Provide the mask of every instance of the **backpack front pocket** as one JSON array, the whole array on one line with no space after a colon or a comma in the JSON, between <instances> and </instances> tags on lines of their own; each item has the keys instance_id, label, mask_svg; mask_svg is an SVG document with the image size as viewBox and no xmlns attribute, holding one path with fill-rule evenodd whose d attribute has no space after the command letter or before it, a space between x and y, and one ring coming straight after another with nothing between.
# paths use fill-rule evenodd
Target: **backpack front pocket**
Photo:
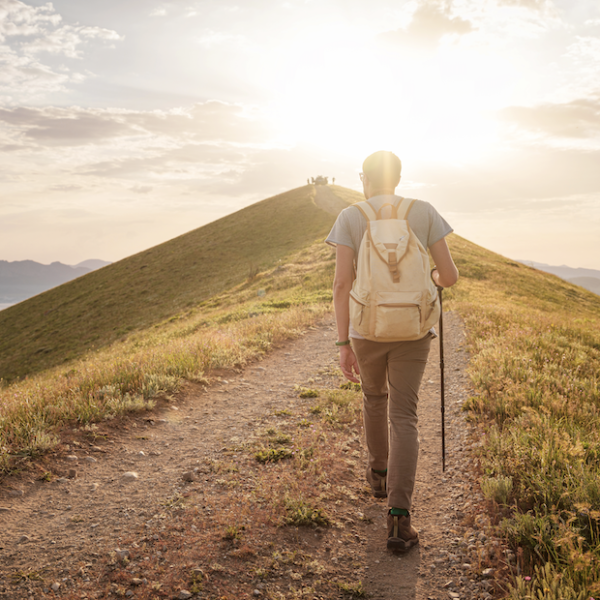
<instances>
[{"instance_id":1,"label":"backpack front pocket","mask_svg":"<svg viewBox=\"0 0 600 600\"><path fill-rule=\"evenodd\" d=\"M369 329L371 318L371 308L368 302L353 290L350 293L350 302L349 306L350 316L350 321L355 331L360 335L364 337L368 337L370 332Z\"/></svg>"},{"instance_id":2,"label":"backpack front pocket","mask_svg":"<svg viewBox=\"0 0 600 600\"><path fill-rule=\"evenodd\" d=\"M376 339L382 341L397 341L419 339L421 335L422 316L421 311L421 300L422 296L420 292L388 292L377 294L373 319L373 331Z\"/></svg>"}]
</instances>

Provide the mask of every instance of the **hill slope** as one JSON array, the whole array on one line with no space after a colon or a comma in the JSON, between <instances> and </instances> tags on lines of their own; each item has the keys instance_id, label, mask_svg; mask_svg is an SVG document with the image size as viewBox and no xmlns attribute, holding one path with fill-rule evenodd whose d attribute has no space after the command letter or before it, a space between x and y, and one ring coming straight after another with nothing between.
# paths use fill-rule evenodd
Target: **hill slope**
<instances>
[{"instance_id":1,"label":"hill slope","mask_svg":"<svg viewBox=\"0 0 600 600\"><path fill-rule=\"evenodd\" d=\"M308 185L262 201L219 220L34 297L20 304L0 312L0 377L7 381L57 365L81 355L88 350L106 346L131 331L147 328L243 281L258 271L273 266L284 257L301 249L326 235L335 217L315 205L315 186ZM360 196L350 190L345 190L345 197Z\"/></svg>"}]
</instances>

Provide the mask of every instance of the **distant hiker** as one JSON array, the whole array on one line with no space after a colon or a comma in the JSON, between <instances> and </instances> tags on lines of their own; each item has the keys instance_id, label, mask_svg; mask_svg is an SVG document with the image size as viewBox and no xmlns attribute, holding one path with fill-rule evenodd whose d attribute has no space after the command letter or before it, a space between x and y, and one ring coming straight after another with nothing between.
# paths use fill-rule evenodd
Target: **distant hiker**
<instances>
[{"instance_id":1,"label":"distant hiker","mask_svg":"<svg viewBox=\"0 0 600 600\"><path fill-rule=\"evenodd\" d=\"M335 184L335 177L332 177L332 184Z\"/></svg>"},{"instance_id":2,"label":"distant hiker","mask_svg":"<svg viewBox=\"0 0 600 600\"><path fill-rule=\"evenodd\" d=\"M307 178L307 184L310 184L310 180L311 179Z\"/></svg>"},{"instance_id":3,"label":"distant hiker","mask_svg":"<svg viewBox=\"0 0 600 600\"><path fill-rule=\"evenodd\" d=\"M418 393L428 357L431 341L437 335L430 324L439 313L434 286L450 287L458 280L458 272L450 254L445 238L453 229L428 202L406 200L394 194L401 178L401 160L391 152L379 151L366 158L361 175L366 202L346 208L340 213L326 241L336 247L336 266L333 291L341 369L346 378L362 385L364 423L368 453L367 480L375 497L388 498L387 549L404 552L418 543L418 533L411 524L410 514L419 448L417 421ZM377 292L377 286L410 285L414 283L422 292ZM430 275L426 249L431 252L436 268ZM362 281L362 289L353 289L355 263L358 269L357 282ZM376 341L391 338L410 341ZM398 227L408 232L398 237ZM363 290L371 284L370 293Z\"/></svg>"}]
</instances>

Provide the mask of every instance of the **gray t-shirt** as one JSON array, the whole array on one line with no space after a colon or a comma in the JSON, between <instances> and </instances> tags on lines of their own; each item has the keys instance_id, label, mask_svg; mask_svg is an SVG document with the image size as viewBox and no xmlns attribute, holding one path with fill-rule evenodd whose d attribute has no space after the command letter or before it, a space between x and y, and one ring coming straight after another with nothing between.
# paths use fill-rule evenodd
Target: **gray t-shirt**
<instances>
[{"instance_id":1,"label":"gray t-shirt","mask_svg":"<svg viewBox=\"0 0 600 600\"><path fill-rule=\"evenodd\" d=\"M431 246L452 232L453 230L432 205L425 201L415 200L413 205L408 215L408 224L425 249ZM363 237L367 227L367 221L359 209L354 206L349 206L340 213L333 227L325 241L332 246L339 244L352 248L357 258ZM372 196L368 201L376 212L385 204L391 204L398 200L399 196L391 195ZM349 338L363 339L350 324L349 329ZM436 335L432 327L432 334Z\"/></svg>"},{"instance_id":2,"label":"gray t-shirt","mask_svg":"<svg viewBox=\"0 0 600 600\"><path fill-rule=\"evenodd\" d=\"M408 224L423 246L426 249L452 232L452 228L441 216L432 205L425 201L415 200L408 216ZM367 225L366 219L356 206L349 206L340 213L331 231L325 241L332 246L339 244L352 248L357 256ZM393 195L382 195L369 198L369 203L377 212L383 204L396 202L400 197Z\"/></svg>"}]
</instances>

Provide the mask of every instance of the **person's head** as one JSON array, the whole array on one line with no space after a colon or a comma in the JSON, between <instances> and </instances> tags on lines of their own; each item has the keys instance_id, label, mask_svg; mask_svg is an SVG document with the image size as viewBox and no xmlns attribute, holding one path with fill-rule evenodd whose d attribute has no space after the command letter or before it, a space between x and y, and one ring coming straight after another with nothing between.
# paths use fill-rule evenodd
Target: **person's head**
<instances>
[{"instance_id":1,"label":"person's head","mask_svg":"<svg viewBox=\"0 0 600 600\"><path fill-rule=\"evenodd\" d=\"M400 160L396 155L389 151L378 151L367 157L363 163L363 167L362 177L364 194L367 199L376 195L393 194L400 181L402 164Z\"/></svg>"}]
</instances>

